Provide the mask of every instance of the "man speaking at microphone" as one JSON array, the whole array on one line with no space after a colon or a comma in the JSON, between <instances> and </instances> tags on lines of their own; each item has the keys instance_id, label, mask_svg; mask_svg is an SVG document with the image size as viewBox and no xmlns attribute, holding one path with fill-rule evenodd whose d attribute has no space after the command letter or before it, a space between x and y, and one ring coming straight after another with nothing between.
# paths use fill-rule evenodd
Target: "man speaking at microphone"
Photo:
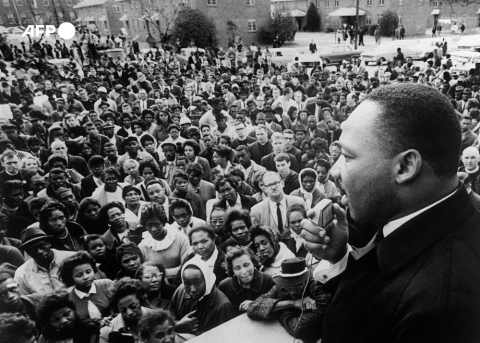
<instances>
[{"instance_id":1,"label":"man speaking at microphone","mask_svg":"<svg viewBox=\"0 0 480 343\"><path fill-rule=\"evenodd\" d=\"M411 84L381 87L370 94L355 110L344 124L340 142L344 159L333 173L343 186L351 219L360 226L376 226L379 230L365 247L352 247L347 244L349 228L346 212L334 204L335 223L327 233L308 219L302 222L306 248L322 260L314 272L314 278L323 283L325 292L332 292L332 299L323 323L322 343L341 342L479 342L480 336L480 215L471 204L463 184L459 182L456 174L460 155L461 129L455 112L449 101L433 87Z\"/></svg>"}]
</instances>

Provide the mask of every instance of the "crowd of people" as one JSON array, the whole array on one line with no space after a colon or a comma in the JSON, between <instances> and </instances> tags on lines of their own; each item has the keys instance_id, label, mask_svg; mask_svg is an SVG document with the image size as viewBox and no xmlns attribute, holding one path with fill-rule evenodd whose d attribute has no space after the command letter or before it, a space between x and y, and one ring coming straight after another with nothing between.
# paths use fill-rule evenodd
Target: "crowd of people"
<instances>
[{"instance_id":1,"label":"crowd of people","mask_svg":"<svg viewBox=\"0 0 480 343\"><path fill-rule=\"evenodd\" d=\"M333 292L325 281L331 277L316 272L328 258L307 245L314 240L304 233L306 214L325 198L335 203L335 213L346 206L345 189L333 175L337 165L353 160L339 140L350 116L371 101L381 101L381 90L394 86L428 89L454 112L462 128L462 154L460 175L476 207L480 209L479 184L479 64L466 75L449 73L448 55L443 58L435 51L422 66L415 65L399 51L394 65L380 66L370 75L360 60L343 61L334 71L321 64L309 71L299 63L287 66L272 64L269 56L259 50L253 61L239 62L220 50L193 54L186 64L179 62L174 51L152 54L130 53L125 60L83 58L81 66L71 54L71 62L59 69L48 64L48 57L36 58L17 49L17 58L10 64L0 60L0 105L10 110L13 118L1 124L0 153L0 183L2 198L0 216L0 341L27 343L39 338L39 342L183 342L245 313L254 320L277 319L291 335L307 343L319 341ZM367 246L377 231L369 228L363 230L351 229L347 242L356 247ZM379 130L405 125L399 118ZM352 221L367 222L352 211ZM373 173L378 164L361 166ZM380 193L374 196L386 200Z\"/></svg>"}]
</instances>

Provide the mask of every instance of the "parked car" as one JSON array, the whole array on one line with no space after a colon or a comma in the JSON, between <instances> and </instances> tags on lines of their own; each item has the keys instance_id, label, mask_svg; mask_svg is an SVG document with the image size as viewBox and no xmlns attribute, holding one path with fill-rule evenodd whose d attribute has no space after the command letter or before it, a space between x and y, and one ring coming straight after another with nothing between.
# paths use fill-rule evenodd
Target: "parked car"
<instances>
[{"instance_id":1,"label":"parked car","mask_svg":"<svg viewBox=\"0 0 480 343\"><path fill-rule=\"evenodd\" d=\"M178 61L182 63L188 63L188 59L191 55L191 52L195 52L198 51L204 53L205 53L205 50L201 48L182 48L177 56Z\"/></svg>"},{"instance_id":2,"label":"parked car","mask_svg":"<svg viewBox=\"0 0 480 343\"><path fill-rule=\"evenodd\" d=\"M303 49L291 48L271 48L273 49L269 49L270 54L272 63L277 64L279 61L282 65L286 65L289 62L296 56L303 54L305 54L310 53L308 49L308 48Z\"/></svg>"},{"instance_id":3,"label":"parked car","mask_svg":"<svg viewBox=\"0 0 480 343\"><path fill-rule=\"evenodd\" d=\"M318 54L301 54L292 58L291 63L292 65L297 62L301 64L306 71L309 76L315 67L319 65L322 66L323 62L322 58L320 58ZM295 59L298 58L298 60Z\"/></svg>"},{"instance_id":4,"label":"parked car","mask_svg":"<svg viewBox=\"0 0 480 343\"><path fill-rule=\"evenodd\" d=\"M480 52L467 50L459 50L450 52L452 64L453 65L450 69L451 72L456 72L457 74L462 71L468 73L470 69L475 69L475 63L480 62Z\"/></svg>"},{"instance_id":5,"label":"parked car","mask_svg":"<svg viewBox=\"0 0 480 343\"><path fill-rule=\"evenodd\" d=\"M410 57L413 59L420 59L419 55L425 47L421 42L421 40L406 40L402 41L395 41L388 43L380 45L377 49L373 50L366 51L360 54L360 59L365 62L366 66L370 62L378 63L379 60L382 64L388 61L393 61L397 54L397 48L401 48L403 54L405 58Z\"/></svg>"},{"instance_id":6,"label":"parked car","mask_svg":"<svg viewBox=\"0 0 480 343\"><path fill-rule=\"evenodd\" d=\"M319 55L327 65L330 64L340 64L344 60L350 60L353 58L359 58L362 51L352 49L352 47L345 45L332 45L330 46L325 46L320 49Z\"/></svg>"}]
</instances>

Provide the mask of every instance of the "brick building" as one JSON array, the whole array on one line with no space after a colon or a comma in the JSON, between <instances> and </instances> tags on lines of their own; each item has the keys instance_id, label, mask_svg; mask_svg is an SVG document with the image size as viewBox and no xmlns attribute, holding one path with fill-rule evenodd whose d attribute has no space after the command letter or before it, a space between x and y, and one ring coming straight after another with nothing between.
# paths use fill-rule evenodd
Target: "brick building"
<instances>
[{"instance_id":1,"label":"brick building","mask_svg":"<svg viewBox=\"0 0 480 343\"><path fill-rule=\"evenodd\" d=\"M5 27L20 26L24 26L32 24L51 24L57 26L63 22L73 22L77 19L74 6L78 0L0 0L0 25Z\"/></svg>"},{"instance_id":2,"label":"brick building","mask_svg":"<svg viewBox=\"0 0 480 343\"><path fill-rule=\"evenodd\" d=\"M118 6L114 0L83 0L73 7L77 10L78 19L75 21L79 24L84 25L90 28L97 28L100 34L110 34L119 35L122 24L119 20L121 14L118 10Z\"/></svg>"},{"instance_id":3,"label":"brick building","mask_svg":"<svg viewBox=\"0 0 480 343\"><path fill-rule=\"evenodd\" d=\"M359 26L379 24L382 14L387 8L399 14L400 24L404 25L407 35L419 35L430 34L434 24L442 26L444 32L450 30L451 26L455 24L459 26L463 23L466 27L466 33L480 33L480 4L470 4L466 6L462 6L454 0L451 6L449 1L411 0L359 0L359 7L360 13ZM344 24L354 24L356 0L271 0L271 13L284 10L288 8L297 19L300 29L302 29L303 18L311 1L315 4L321 17L321 30L326 32L329 28L335 30Z\"/></svg>"}]
</instances>

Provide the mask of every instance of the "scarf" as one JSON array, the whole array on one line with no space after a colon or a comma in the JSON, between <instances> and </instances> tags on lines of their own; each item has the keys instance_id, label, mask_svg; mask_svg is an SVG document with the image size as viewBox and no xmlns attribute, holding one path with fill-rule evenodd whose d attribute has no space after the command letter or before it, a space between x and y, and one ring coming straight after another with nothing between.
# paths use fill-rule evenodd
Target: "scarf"
<instances>
[{"instance_id":1,"label":"scarf","mask_svg":"<svg viewBox=\"0 0 480 343\"><path fill-rule=\"evenodd\" d=\"M210 294L212 290L215 285L216 277L211 268L210 269L205 261L203 261L199 255L195 255L194 257L184 264L182 268L181 273L182 282L184 282L183 275L185 268L190 265L196 266L202 273L204 277L206 285L206 289L205 294L197 301L200 301L206 296Z\"/></svg>"}]
</instances>

